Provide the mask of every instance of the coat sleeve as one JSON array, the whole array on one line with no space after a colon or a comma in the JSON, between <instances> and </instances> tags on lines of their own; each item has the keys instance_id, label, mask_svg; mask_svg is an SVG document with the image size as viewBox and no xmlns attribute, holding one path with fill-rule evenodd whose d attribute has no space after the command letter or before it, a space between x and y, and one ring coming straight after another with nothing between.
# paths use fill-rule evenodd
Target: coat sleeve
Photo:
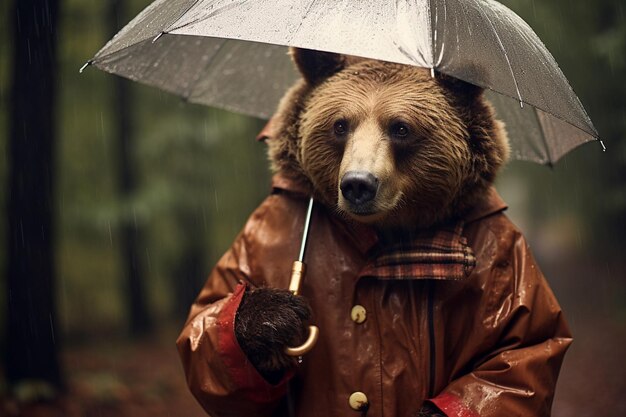
<instances>
[{"instance_id":1,"label":"coat sleeve","mask_svg":"<svg viewBox=\"0 0 626 417\"><path fill-rule=\"evenodd\" d=\"M192 307L187 321L177 341L177 345L191 392L206 411L213 417L238 416L248 415L262 417L271 415L286 391L289 373L279 384L273 385L266 381L249 362L238 344L234 331L235 314L244 294L246 287L252 285L247 257L246 229L255 227L250 223L255 221L253 216L242 233L237 238L229 250L224 254L211 273L204 287Z\"/></svg>"},{"instance_id":2,"label":"coat sleeve","mask_svg":"<svg viewBox=\"0 0 626 417\"><path fill-rule=\"evenodd\" d=\"M489 269L485 294L478 313L473 320L470 351L479 353L457 365L453 379L443 391L430 401L449 417L472 417L549 416L557 378L564 355L572 339L558 303L533 258L524 238L517 231L513 246L507 250L506 259L501 259Z\"/></svg>"}]
</instances>

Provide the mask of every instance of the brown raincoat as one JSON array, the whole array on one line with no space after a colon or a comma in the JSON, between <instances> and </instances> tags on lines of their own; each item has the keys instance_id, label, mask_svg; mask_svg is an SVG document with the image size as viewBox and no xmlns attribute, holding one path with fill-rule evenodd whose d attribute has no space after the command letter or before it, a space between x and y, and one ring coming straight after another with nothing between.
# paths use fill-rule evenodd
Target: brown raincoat
<instances>
[{"instance_id":1,"label":"brown raincoat","mask_svg":"<svg viewBox=\"0 0 626 417\"><path fill-rule=\"evenodd\" d=\"M343 222L319 204L314 211L305 261L309 267L300 293L310 302L314 315L312 322L320 327L320 341L278 385L270 385L253 368L235 341L234 318L246 285L287 288L293 261L297 258L308 197L286 178L274 177L274 191L251 216L243 231L218 263L191 310L190 316L177 342L191 391L211 416L262 416L331 417L337 416L412 417L428 399L449 416L549 416L559 367L571 338L559 306L537 266L522 235L502 212L506 207L494 190L471 214L447 226L415 236L401 246L384 247L370 228ZM358 412L351 408L350 399L366 400L367 405Z\"/></svg>"}]
</instances>

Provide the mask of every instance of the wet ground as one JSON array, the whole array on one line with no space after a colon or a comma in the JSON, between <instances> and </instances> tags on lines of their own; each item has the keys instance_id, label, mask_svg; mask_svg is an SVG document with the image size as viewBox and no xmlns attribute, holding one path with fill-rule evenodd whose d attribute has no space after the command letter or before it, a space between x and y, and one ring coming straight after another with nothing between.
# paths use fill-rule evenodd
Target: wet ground
<instances>
[{"instance_id":1,"label":"wet ground","mask_svg":"<svg viewBox=\"0 0 626 417\"><path fill-rule=\"evenodd\" d=\"M68 394L58 402L21 406L17 403L4 401L0 408L0 416L15 417L193 417L207 417L188 391L185 384L183 372L174 345L176 334L172 331L168 331L156 338L130 344L121 340L115 341L102 341L95 344L68 348L64 355L64 363L67 374Z\"/></svg>"},{"instance_id":2,"label":"wet ground","mask_svg":"<svg viewBox=\"0 0 626 417\"><path fill-rule=\"evenodd\" d=\"M553 417L571 417L626 416L626 328L614 324L600 323L591 321L586 323L573 323L574 342L565 359L560 376L553 409Z\"/></svg>"}]
</instances>

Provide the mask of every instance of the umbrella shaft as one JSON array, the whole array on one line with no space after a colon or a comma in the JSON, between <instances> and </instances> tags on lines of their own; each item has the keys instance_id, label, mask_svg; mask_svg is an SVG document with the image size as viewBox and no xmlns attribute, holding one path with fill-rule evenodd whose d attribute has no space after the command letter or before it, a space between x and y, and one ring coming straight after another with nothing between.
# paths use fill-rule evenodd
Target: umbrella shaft
<instances>
[{"instance_id":1,"label":"umbrella shaft","mask_svg":"<svg viewBox=\"0 0 626 417\"><path fill-rule=\"evenodd\" d=\"M308 206L305 221L301 244L301 246L298 260L302 263L304 256L310 223L314 200L311 196Z\"/></svg>"}]
</instances>

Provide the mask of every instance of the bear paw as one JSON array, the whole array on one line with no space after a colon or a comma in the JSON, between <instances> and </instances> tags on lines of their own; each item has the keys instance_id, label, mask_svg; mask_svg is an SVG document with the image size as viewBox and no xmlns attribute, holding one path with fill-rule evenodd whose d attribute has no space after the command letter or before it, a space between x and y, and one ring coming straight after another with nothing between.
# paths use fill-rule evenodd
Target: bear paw
<instances>
[{"instance_id":1,"label":"bear paw","mask_svg":"<svg viewBox=\"0 0 626 417\"><path fill-rule=\"evenodd\" d=\"M295 359L284 352L286 347L299 345L306 339L307 329L305 322L311 317L311 310L304 298L297 296L286 290L267 288L260 288L252 290L247 290L237 312L235 322L235 334L242 349L253 365L265 379L272 383L278 383L287 369L295 364Z\"/></svg>"}]
</instances>

